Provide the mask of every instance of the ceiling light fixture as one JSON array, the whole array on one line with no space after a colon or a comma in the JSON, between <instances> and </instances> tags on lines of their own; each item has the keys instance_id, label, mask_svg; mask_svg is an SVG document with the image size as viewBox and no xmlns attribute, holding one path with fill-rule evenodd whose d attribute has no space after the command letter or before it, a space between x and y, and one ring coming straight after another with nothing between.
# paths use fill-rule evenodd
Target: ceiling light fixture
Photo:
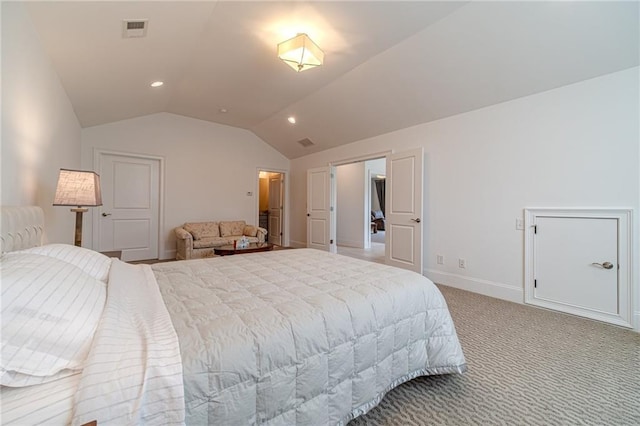
<instances>
[{"instance_id":1,"label":"ceiling light fixture","mask_svg":"<svg viewBox=\"0 0 640 426\"><path fill-rule=\"evenodd\" d=\"M294 124L296 123L296 118L293 116L289 116L291 117L287 117L289 118L287 119L289 123Z\"/></svg>"},{"instance_id":2,"label":"ceiling light fixture","mask_svg":"<svg viewBox=\"0 0 640 426\"><path fill-rule=\"evenodd\" d=\"M298 72L319 66L323 64L324 52L311 40L307 34L302 33L292 38L277 45L278 58L279 58Z\"/></svg>"},{"instance_id":3,"label":"ceiling light fixture","mask_svg":"<svg viewBox=\"0 0 640 426\"><path fill-rule=\"evenodd\" d=\"M152 83L151 82L151 87L159 87L163 85L164 83L161 81L156 81Z\"/></svg>"}]
</instances>

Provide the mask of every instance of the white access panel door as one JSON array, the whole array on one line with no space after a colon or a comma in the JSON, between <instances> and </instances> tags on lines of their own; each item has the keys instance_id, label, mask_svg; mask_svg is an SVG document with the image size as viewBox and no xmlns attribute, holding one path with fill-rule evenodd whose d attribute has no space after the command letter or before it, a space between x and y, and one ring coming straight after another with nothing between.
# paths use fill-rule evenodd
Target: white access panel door
<instances>
[{"instance_id":1,"label":"white access panel door","mask_svg":"<svg viewBox=\"0 0 640 426\"><path fill-rule=\"evenodd\" d=\"M309 169L307 173L307 247L312 248L329 251L331 245L330 236L331 204L330 206L331 194L331 174L330 167L321 167L319 168Z\"/></svg>"},{"instance_id":2,"label":"white access panel door","mask_svg":"<svg viewBox=\"0 0 640 426\"><path fill-rule=\"evenodd\" d=\"M99 159L103 204L99 217L98 232L98 251L122 250L122 260L131 261L158 258L159 187L160 171L159 160L122 155L108 154L101 154Z\"/></svg>"},{"instance_id":3,"label":"white access panel door","mask_svg":"<svg viewBox=\"0 0 640 426\"><path fill-rule=\"evenodd\" d=\"M272 173L269 178L269 231L268 242L278 245L282 245L282 229L283 193L282 189L283 185L283 181L282 174L276 174Z\"/></svg>"},{"instance_id":4,"label":"white access panel door","mask_svg":"<svg viewBox=\"0 0 640 426\"><path fill-rule=\"evenodd\" d=\"M626 243L620 241L621 235L620 230L625 227L620 217L572 214L568 211L566 215L538 214L531 218L528 228L532 253L527 256L531 262L529 276L526 282L525 302L544 307L590 318L630 327L630 312L627 276L628 266Z\"/></svg>"},{"instance_id":5,"label":"white access panel door","mask_svg":"<svg viewBox=\"0 0 640 426\"><path fill-rule=\"evenodd\" d=\"M618 313L617 269L618 265L617 254L617 221L613 219L539 217L536 222L536 266L534 291L536 299L551 301L581 308L613 314Z\"/></svg>"},{"instance_id":6,"label":"white access panel door","mask_svg":"<svg viewBox=\"0 0 640 426\"><path fill-rule=\"evenodd\" d=\"M385 227L386 231L385 260L387 264L423 273L423 257L422 253L423 243L422 219L423 201L423 149L419 148L409 151L388 155L386 167L387 174L386 185Z\"/></svg>"}]
</instances>

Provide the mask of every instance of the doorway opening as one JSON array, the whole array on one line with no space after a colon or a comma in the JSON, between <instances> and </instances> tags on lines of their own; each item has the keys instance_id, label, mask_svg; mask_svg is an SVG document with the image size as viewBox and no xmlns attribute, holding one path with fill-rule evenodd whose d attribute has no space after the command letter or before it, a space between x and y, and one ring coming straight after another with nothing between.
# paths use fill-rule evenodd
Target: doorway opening
<instances>
[{"instance_id":1,"label":"doorway opening","mask_svg":"<svg viewBox=\"0 0 640 426\"><path fill-rule=\"evenodd\" d=\"M338 253L374 262L385 263L385 247L386 241L385 230L385 201L386 157L370 159L336 166L336 240Z\"/></svg>"},{"instance_id":2,"label":"doorway opening","mask_svg":"<svg viewBox=\"0 0 640 426\"><path fill-rule=\"evenodd\" d=\"M337 167L385 157L385 170L385 244L384 263L423 274L423 226L422 215L423 209L424 149L420 147L397 153L388 152L337 162L331 162L326 166L307 169L307 247L332 252L337 252L337 210L346 210L338 207L337 196ZM354 227L361 229L364 241L366 233L371 231L371 211L356 207L356 211L361 211L361 218ZM371 179L362 179L362 189ZM369 206L362 201L359 206ZM362 175L366 174L362 165Z\"/></svg>"},{"instance_id":3,"label":"doorway opening","mask_svg":"<svg viewBox=\"0 0 640 426\"><path fill-rule=\"evenodd\" d=\"M267 229L266 241L278 246L282 246L284 241L284 217L285 185L284 187L285 174L279 171L259 170L258 173L258 226Z\"/></svg>"}]
</instances>

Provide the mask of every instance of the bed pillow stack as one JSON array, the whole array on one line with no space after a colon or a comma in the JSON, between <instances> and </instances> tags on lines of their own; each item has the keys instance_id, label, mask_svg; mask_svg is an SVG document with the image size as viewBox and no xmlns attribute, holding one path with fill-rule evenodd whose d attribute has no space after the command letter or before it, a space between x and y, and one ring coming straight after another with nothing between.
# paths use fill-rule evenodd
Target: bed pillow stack
<instances>
[{"instance_id":1,"label":"bed pillow stack","mask_svg":"<svg viewBox=\"0 0 640 426\"><path fill-rule=\"evenodd\" d=\"M13 387L24 386L47 382L80 371L86 358L106 301L106 287L111 259L96 252L78 247L56 244L5 254L0 261L0 273L2 277L2 325L1 336L2 346L0 362L0 384Z\"/></svg>"}]
</instances>

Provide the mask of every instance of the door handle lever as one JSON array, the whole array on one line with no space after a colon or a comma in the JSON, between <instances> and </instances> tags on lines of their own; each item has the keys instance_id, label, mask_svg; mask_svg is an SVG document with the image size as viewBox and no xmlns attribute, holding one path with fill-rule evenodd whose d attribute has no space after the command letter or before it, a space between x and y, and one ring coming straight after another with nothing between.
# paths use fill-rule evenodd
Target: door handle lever
<instances>
[{"instance_id":1,"label":"door handle lever","mask_svg":"<svg viewBox=\"0 0 640 426\"><path fill-rule=\"evenodd\" d=\"M102 216L105 217L109 216L112 214L110 213L104 213L103 211Z\"/></svg>"},{"instance_id":2,"label":"door handle lever","mask_svg":"<svg viewBox=\"0 0 640 426\"><path fill-rule=\"evenodd\" d=\"M603 262L602 264L600 263L593 262L591 265L597 266L604 269L611 269L613 268L613 264L610 262Z\"/></svg>"},{"instance_id":3,"label":"door handle lever","mask_svg":"<svg viewBox=\"0 0 640 426\"><path fill-rule=\"evenodd\" d=\"M419 218L412 219L414 218L411 219L411 220L417 223L420 223L421 221L421 219Z\"/></svg>"}]
</instances>

